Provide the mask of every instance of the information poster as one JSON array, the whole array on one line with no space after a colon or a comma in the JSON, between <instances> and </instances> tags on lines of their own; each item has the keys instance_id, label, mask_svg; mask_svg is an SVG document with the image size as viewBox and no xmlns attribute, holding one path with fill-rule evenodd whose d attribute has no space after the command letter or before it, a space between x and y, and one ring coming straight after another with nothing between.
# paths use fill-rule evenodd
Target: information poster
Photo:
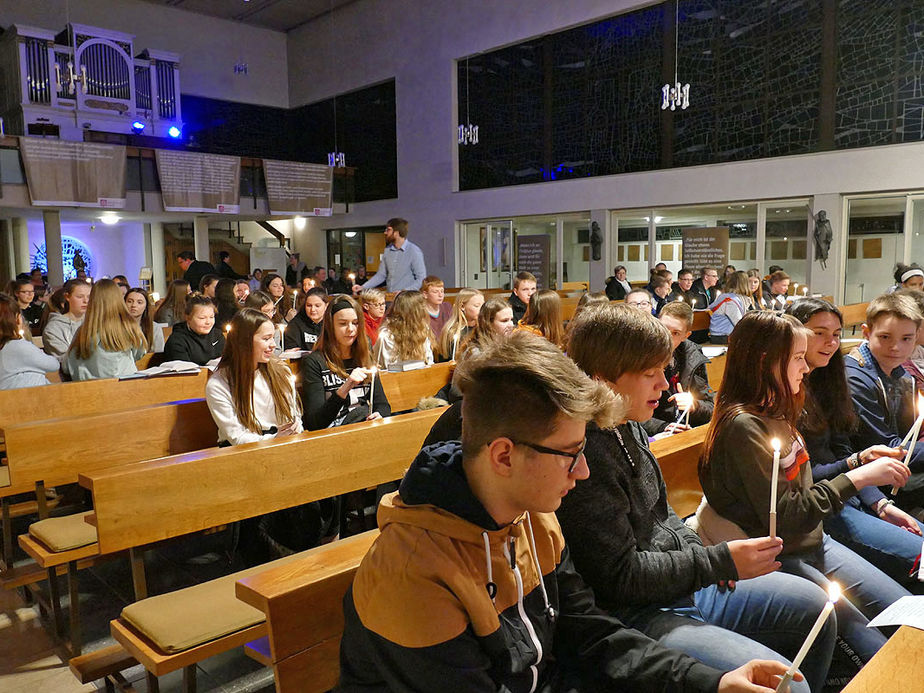
<instances>
[{"instance_id":1,"label":"information poster","mask_svg":"<svg viewBox=\"0 0 924 693\"><path fill-rule=\"evenodd\" d=\"M165 211L238 213L240 208L240 157L157 149L155 153Z\"/></svg>"},{"instance_id":2,"label":"information poster","mask_svg":"<svg viewBox=\"0 0 924 693\"><path fill-rule=\"evenodd\" d=\"M536 277L538 289L549 288L550 250L550 236L543 234L539 235L518 235L516 240L517 258L517 271L524 271L532 273Z\"/></svg>"},{"instance_id":3,"label":"information poster","mask_svg":"<svg viewBox=\"0 0 924 693\"><path fill-rule=\"evenodd\" d=\"M263 159L269 209L272 215L281 215L331 216L332 175L334 169L327 165Z\"/></svg>"},{"instance_id":4,"label":"information poster","mask_svg":"<svg viewBox=\"0 0 924 693\"><path fill-rule=\"evenodd\" d=\"M682 264L698 275L700 269L704 267L713 267L717 269L720 275L728 263L729 227L715 227L713 228L683 228L682 233Z\"/></svg>"},{"instance_id":5,"label":"information poster","mask_svg":"<svg viewBox=\"0 0 924 693\"><path fill-rule=\"evenodd\" d=\"M33 206L61 206L94 207L120 209L125 207L126 149L122 146L83 142L74 142L32 137L20 137L20 150L25 170L29 193Z\"/></svg>"}]
</instances>

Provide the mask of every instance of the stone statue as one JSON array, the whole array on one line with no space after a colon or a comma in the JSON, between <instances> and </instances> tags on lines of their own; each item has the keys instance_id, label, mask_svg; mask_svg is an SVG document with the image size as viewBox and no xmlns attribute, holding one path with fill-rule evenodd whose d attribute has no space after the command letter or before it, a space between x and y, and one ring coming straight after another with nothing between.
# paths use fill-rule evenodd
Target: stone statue
<instances>
[{"instance_id":1,"label":"stone statue","mask_svg":"<svg viewBox=\"0 0 924 693\"><path fill-rule=\"evenodd\" d=\"M814 232L815 250L815 260L820 261L823 270L826 266L833 237L831 222L827 219L825 210L821 210L817 213Z\"/></svg>"},{"instance_id":2,"label":"stone statue","mask_svg":"<svg viewBox=\"0 0 924 693\"><path fill-rule=\"evenodd\" d=\"M76 272L84 271L86 267L86 263L84 259L80 250L75 250L72 260L72 265Z\"/></svg>"},{"instance_id":3,"label":"stone statue","mask_svg":"<svg viewBox=\"0 0 924 693\"><path fill-rule=\"evenodd\" d=\"M592 258L595 262L601 260L601 250L603 239L602 233L599 225L597 221L593 221L591 225L591 235L590 239L592 254Z\"/></svg>"}]
</instances>

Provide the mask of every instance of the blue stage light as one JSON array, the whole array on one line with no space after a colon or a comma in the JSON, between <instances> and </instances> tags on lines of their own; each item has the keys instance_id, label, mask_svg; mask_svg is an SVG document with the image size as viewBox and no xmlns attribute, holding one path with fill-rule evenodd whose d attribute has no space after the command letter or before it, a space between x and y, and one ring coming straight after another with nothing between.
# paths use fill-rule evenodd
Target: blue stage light
<instances>
[{"instance_id":1,"label":"blue stage light","mask_svg":"<svg viewBox=\"0 0 924 693\"><path fill-rule=\"evenodd\" d=\"M135 120L131 125L132 129L136 134L140 134L145 129L146 125L145 123L139 120Z\"/></svg>"},{"instance_id":2,"label":"blue stage light","mask_svg":"<svg viewBox=\"0 0 924 693\"><path fill-rule=\"evenodd\" d=\"M168 135L172 138L180 138L182 133L180 129L175 126L171 126L168 130Z\"/></svg>"}]
</instances>

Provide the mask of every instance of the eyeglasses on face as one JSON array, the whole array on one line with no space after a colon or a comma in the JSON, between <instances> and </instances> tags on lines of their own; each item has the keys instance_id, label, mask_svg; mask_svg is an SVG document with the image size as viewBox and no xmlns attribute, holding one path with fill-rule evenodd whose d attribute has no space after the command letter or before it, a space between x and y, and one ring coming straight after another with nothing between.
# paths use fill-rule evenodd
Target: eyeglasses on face
<instances>
[{"instance_id":1,"label":"eyeglasses on face","mask_svg":"<svg viewBox=\"0 0 924 693\"><path fill-rule=\"evenodd\" d=\"M586 438L581 444L579 449L575 453L562 451L524 441L511 441L516 445L522 445L542 454L546 454L564 457L571 459L571 463L568 467L568 474L573 473L581 457L583 456L586 445Z\"/></svg>"},{"instance_id":2,"label":"eyeglasses on face","mask_svg":"<svg viewBox=\"0 0 924 693\"><path fill-rule=\"evenodd\" d=\"M645 307L651 307L651 302L646 300L647 301L628 302L627 305L634 307L640 308Z\"/></svg>"}]
</instances>

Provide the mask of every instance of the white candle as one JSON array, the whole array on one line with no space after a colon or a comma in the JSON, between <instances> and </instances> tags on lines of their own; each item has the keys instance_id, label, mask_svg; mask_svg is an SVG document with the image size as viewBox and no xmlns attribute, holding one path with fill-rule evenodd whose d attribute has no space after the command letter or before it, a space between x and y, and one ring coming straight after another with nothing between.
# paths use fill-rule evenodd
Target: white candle
<instances>
[{"instance_id":1,"label":"white candle","mask_svg":"<svg viewBox=\"0 0 924 693\"><path fill-rule=\"evenodd\" d=\"M160 296L158 292L153 292L152 295L152 299L155 303L160 300Z\"/></svg>"},{"instance_id":2,"label":"white candle","mask_svg":"<svg viewBox=\"0 0 924 693\"><path fill-rule=\"evenodd\" d=\"M802 292L803 290L803 296L806 296L808 292L808 287L805 287L804 285Z\"/></svg>"},{"instance_id":3,"label":"white candle","mask_svg":"<svg viewBox=\"0 0 924 693\"><path fill-rule=\"evenodd\" d=\"M796 671L801 664L832 611L841 593L840 586L836 582L831 582L828 589L829 593L829 598L822 610L791 665L782 678L776 689L776 693L785 693Z\"/></svg>"},{"instance_id":4,"label":"white candle","mask_svg":"<svg viewBox=\"0 0 924 693\"><path fill-rule=\"evenodd\" d=\"M690 412L692 408L692 404L691 407L687 408L686 411L685 416L685 420L684 422L687 427L689 427L690 413Z\"/></svg>"},{"instance_id":5,"label":"white candle","mask_svg":"<svg viewBox=\"0 0 924 693\"><path fill-rule=\"evenodd\" d=\"M351 282L355 282L355 276L357 276L353 273L350 273L348 276Z\"/></svg>"},{"instance_id":6,"label":"white candle","mask_svg":"<svg viewBox=\"0 0 924 693\"><path fill-rule=\"evenodd\" d=\"M20 329L18 332L20 338L23 339L24 337L24 330Z\"/></svg>"},{"instance_id":7,"label":"white candle","mask_svg":"<svg viewBox=\"0 0 924 693\"><path fill-rule=\"evenodd\" d=\"M230 332L232 328L230 323L225 326L225 335L227 336Z\"/></svg>"},{"instance_id":8,"label":"white candle","mask_svg":"<svg viewBox=\"0 0 924 693\"><path fill-rule=\"evenodd\" d=\"M374 411L373 405L374 397L374 392L375 378L377 370L376 366L372 366L369 370L370 370L371 379L370 383L369 406L369 413L371 416Z\"/></svg>"},{"instance_id":9,"label":"white candle","mask_svg":"<svg viewBox=\"0 0 924 693\"><path fill-rule=\"evenodd\" d=\"M456 333L453 340L452 361L455 361L456 357L456 352L460 338L460 333Z\"/></svg>"},{"instance_id":10,"label":"white candle","mask_svg":"<svg viewBox=\"0 0 924 693\"><path fill-rule=\"evenodd\" d=\"M777 503L778 480L780 465L780 454L781 444L778 438L771 439L771 446L773 449L773 458L771 482L770 507L769 520L769 537L776 537Z\"/></svg>"},{"instance_id":11,"label":"white candle","mask_svg":"<svg viewBox=\"0 0 924 693\"><path fill-rule=\"evenodd\" d=\"M917 401L917 405L918 415L906 439L908 446L907 453L904 460L904 465L909 466L919 436L920 430L924 421L924 396L919 394ZM891 490L891 496L897 494L899 487L894 485ZM903 445L906 443L903 440Z\"/></svg>"}]
</instances>

